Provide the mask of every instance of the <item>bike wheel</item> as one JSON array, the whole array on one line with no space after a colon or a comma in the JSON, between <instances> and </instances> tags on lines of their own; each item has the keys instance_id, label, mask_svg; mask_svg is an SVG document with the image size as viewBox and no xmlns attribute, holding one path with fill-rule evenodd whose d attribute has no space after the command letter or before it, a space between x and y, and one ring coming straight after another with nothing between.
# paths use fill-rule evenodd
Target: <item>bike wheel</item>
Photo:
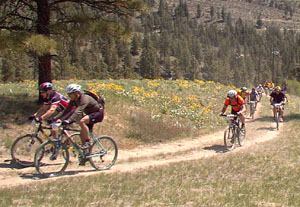
<instances>
[{"instance_id":1,"label":"bike wheel","mask_svg":"<svg viewBox=\"0 0 300 207\"><path fill-rule=\"evenodd\" d=\"M232 127L227 127L227 128L224 132L224 142L225 148L229 151L233 150L235 147L236 141L235 136L235 132L234 132Z\"/></svg>"},{"instance_id":2,"label":"bike wheel","mask_svg":"<svg viewBox=\"0 0 300 207\"><path fill-rule=\"evenodd\" d=\"M34 165L34 154L37 148L42 144L42 140L38 137L28 134L21 137L18 137L13 143L11 149L11 153L12 161L16 162L18 164L23 167L30 167Z\"/></svg>"},{"instance_id":3,"label":"bike wheel","mask_svg":"<svg viewBox=\"0 0 300 207\"><path fill-rule=\"evenodd\" d=\"M255 109L256 108L252 105L251 104L250 111L250 116L253 120L254 119Z\"/></svg>"},{"instance_id":4,"label":"bike wheel","mask_svg":"<svg viewBox=\"0 0 300 207\"><path fill-rule=\"evenodd\" d=\"M56 176L62 174L67 167L69 162L69 153L66 145L65 144L61 145L63 146L57 147L58 142L48 141L44 143L36 150L36 152L34 158L34 162L36 169L43 177Z\"/></svg>"},{"instance_id":5,"label":"bike wheel","mask_svg":"<svg viewBox=\"0 0 300 207\"><path fill-rule=\"evenodd\" d=\"M277 111L275 116L276 126L277 130L279 130L279 114Z\"/></svg>"},{"instance_id":6,"label":"bike wheel","mask_svg":"<svg viewBox=\"0 0 300 207\"><path fill-rule=\"evenodd\" d=\"M246 138L246 128L245 127L242 129L238 129L238 142L240 146L243 146L245 142Z\"/></svg>"},{"instance_id":7,"label":"bike wheel","mask_svg":"<svg viewBox=\"0 0 300 207\"><path fill-rule=\"evenodd\" d=\"M118 153L118 149L117 145L114 140L110 137L106 136L102 136L102 137L96 139L98 140L93 143L93 144L90 149L89 155L87 155L87 157L94 168L98 170L106 170L111 168L115 163L117 159Z\"/></svg>"}]
</instances>

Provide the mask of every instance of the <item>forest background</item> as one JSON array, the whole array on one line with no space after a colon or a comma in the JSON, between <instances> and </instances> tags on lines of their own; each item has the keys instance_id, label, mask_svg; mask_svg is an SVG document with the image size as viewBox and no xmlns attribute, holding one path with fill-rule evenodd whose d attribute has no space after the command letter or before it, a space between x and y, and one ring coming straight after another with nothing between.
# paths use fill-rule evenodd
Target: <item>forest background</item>
<instances>
[{"instance_id":1,"label":"forest background","mask_svg":"<svg viewBox=\"0 0 300 207\"><path fill-rule=\"evenodd\" d=\"M85 80L94 79L179 79L212 81L238 86L252 86L267 80L272 80L277 84L288 83L291 92L300 93L300 88L297 81L300 81L299 49L300 41L299 31L300 27L300 15L299 2L291 0L216 0L212 1L204 0L187 1L183 0L145 0L146 9L141 12L137 12L130 21L119 19L122 23L122 27L109 30L95 29L100 24L90 23L88 27L82 27L79 22L77 27L68 33L50 34L52 42L41 38L29 37L25 39L10 31L2 28L0 35L1 50L0 57L0 82L13 82L25 80L37 80L39 75L37 57L40 49L47 45L51 50L52 78L56 80L79 79ZM75 14L81 8L70 4L66 3L63 9ZM22 39L23 47L17 47L13 42ZM2 13L0 19L0 25L6 17ZM60 29L58 24L50 26L57 26L56 31ZM55 20L59 16L50 16ZM115 31L121 28L121 33ZM94 9L90 9L91 15ZM111 16L112 21L116 18Z\"/></svg>"}]
</instances>

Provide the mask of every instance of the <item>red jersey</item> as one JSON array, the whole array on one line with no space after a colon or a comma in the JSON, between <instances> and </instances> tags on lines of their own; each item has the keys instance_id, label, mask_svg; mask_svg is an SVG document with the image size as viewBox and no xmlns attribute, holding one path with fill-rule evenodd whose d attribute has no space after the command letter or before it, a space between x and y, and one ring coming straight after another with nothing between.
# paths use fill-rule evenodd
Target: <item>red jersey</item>
<instances>
[{"instance_id":1,"label":"red jersey","mask_svg":"<svg viewBox=\"0 0 300 207\"><path fill-rule=\"evenodd\" d=\"M232 109L233 110L237 112L241 110L243 104L244 106L245 102L243 98L241 96L237 95L234 101L231 101L230 98L226 98L224 105L226 106L231 105Z\"/></svg>"}]
</instances>

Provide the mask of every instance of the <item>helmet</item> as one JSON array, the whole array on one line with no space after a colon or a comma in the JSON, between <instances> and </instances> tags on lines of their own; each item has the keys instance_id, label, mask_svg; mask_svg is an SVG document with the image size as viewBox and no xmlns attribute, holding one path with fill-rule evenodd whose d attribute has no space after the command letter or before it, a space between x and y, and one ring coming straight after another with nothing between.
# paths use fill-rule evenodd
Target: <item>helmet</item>
<instances>
[{"instance_id":1,"label":"helmet","mask_svg":"<svg viewBox=\"0 0 300 207\"><path fill-rule=\"evenodd\" d=\"M252 91L256 90L256 88L252 88Z\"/></svg>"},{"instance_id":2,"label":"helmet","mask_svg":"<svg viewBox=\"0 0 300 207\"><path fill-rule=\"evenodd\" d=\"M259 87L262 87L262 84L259 84Z\"/></svg>"},{"instance_id":3,"label":"helmet","mask_svg":"<svg viewBox=\"0 0 300 207\"><path fill-rule=\"evenodd\" d=\"M245 91L246 93L247 89L246 87L242 87L241 89L244 93Z\"/></svg>"},{"instance_id":4,"label":"helmet","mask_svg":"<svg viewBox=\"0 0 300 207\"><path fill-rule=\"evenodd\" d=\"M237 91L233 90L230 90L227 95L227 97L232 98L236 96L237 95Z\"/></svg>"},{"instance_id":5,"label":"helmet","mask_svg":"<svg viewBox=\"0 0 300 207\"><path fill-rule=\"evenodd\" d=\"M71 93L78 91L82 90L81 89L81 86L76 84L71 84L66 87L66 91L68 94Z\"/></svg>"},{"instance_id":6,"label":"helmet","mask_svg":"<svg viewBox=\"0 0 300 207\"><path fill-rule=\"evenodd\" d=\"M45 82L41 84L40 83L39 90L42 91L52 90L53 84L49 82Z\"/></svg>"},{"instance_id":7,"label":"helmet","mask_svg":"<svg viewBox=\"0 0 300 207\"><path fill-rule=\"evenodd\" d=\"M281 87L280 86L276 86L275 89L276 91L280 91L281 89Z\"/></svg>"}]
</instances>

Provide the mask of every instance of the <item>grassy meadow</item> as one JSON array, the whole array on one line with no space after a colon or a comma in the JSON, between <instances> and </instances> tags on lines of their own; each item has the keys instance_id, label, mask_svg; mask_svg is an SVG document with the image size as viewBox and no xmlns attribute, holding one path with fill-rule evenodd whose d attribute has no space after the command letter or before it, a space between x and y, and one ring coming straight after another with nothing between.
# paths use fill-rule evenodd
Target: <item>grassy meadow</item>
<instances>
[{"instance_id":1,"label":"grassy meadow","mask_svg":"<svg viewBox=\"0 0 300 207\"><path fill-rule=\"evenodd\" d=\"M65 90L66 86L71 83L81 84L84 90L91 90L103 96L106 101L104 122L95 126L95 134L106 134L115 138L121 148L131 148L141 144L145 144L170 141L176 139L184 137L190 137L200 133L205 133L219 128L225 124L224 120L219 118L217 114L221 109L228 90L232 89L234 86L225 86L218 83L210 82L204 82L200 80L192 81L179 80L177 81L153 80L92 80L88 81L74 80L67 81L54 81L54 90L66 95ZM39 106L35 103L37 99L37 83L32 81L25 81L20 83L0 84L0 112L5 121L0 123L0 128L5 135L2 140L6 149L8 149L15 138L21 134L27 133L30 129L27 117L38 109Z\"/></svg>"},{"instance_id":2,"label":"grassy meadow","mask_svg":"<svg viewBox=\"0 0 300 207\"><path fill-rule=\"evenodd\" d=\"M0 189L0 206L90 206L142 207L147 206L160 207L203 207L271 207L284 206L295 207L300 206L300 131L299 98L291 96L285 111L285 128L279 137L267 142L255 145L245 152L234 153L225 153L215 157L193 161L182 162L161 167L152 167L146 170L142 170L129 173L107 174L101 174L80 178L70 178L66 177L53 182L38 183L6 189ZM189 128L183 135L196 129L198 133L206 124L210 125L215 122L217 126L222 126L222 120L217 118L217 114L223 104L224 94L231 86L225 86L215 83L209 83L177 81L143 80L145 81L100 81L98 86L98 82L86 82L85 86L99 91L106 96L109 120L115 121L113 117L126 115L127 123L136 123L142 113L151 116L147 123L157 122L163 125L166 121L170 125L178 127ZM0 85L0 95L13 100L18 91L26 101L27 106L35 93L26 83L19 83L24 85L10 95L8 85ZM2 131L8 130L14 126L26 121L19 120L15 123L11 121L14 117L10 113L10 109L2 108L2 112L9 117L9 121L2 125ZM270 116L270 110L263 110L270 106L265 99L261 112L261 116ZM56 82L57 91L62 91L68 82ZM129 139L137 140L141 143L150 143L154 140L140 139L136 136ZM28 115L30 111L17 110L16 105L12 106L19 114ZM193 119L190 114L193 109L195 114L201 114L201 118ZM29 89L28 96L20 91ZM199 107L193 107L191 103L198 103ZM156 91L157 95L150 96L152 91ZM113 84L115 88L105 88L105 87ZM12 101L10 104L19 104ZM139 113L133 114L136 109ZM26 127L21 124L17 127ZM192 95L195 99L191 101Z\"/></svg>"}]
</instances>

